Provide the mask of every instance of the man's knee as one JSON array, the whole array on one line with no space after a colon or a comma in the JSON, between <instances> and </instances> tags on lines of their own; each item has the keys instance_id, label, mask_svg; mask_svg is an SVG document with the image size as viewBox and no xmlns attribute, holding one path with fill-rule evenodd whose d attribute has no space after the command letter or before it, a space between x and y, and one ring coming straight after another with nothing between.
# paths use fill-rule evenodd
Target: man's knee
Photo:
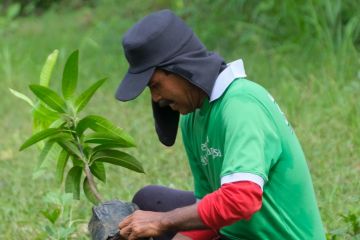
<instances>
[{"instance_id":1,"label":"man's knee","mask_svg":"<svg viewBox=\"0 0 360 240\"><path fill-rule=\"evenodd\" d=\"M159 202L158 197L163 194L161 194L163 187L156 185L149 185L140 189L134 196L132 202L136 204L142 210L156 211L156 202Z\"/></svg>"},{"instance_id":2,"label":"man's knee","mask_svg":"<svg viewBox=\"0 0 360 240\"><path fill-rule=\"evenodd\" d=\"M141 210L154 211L160 212L169 211L174 209L180 207L186 206L195 203L195 198L193 192L179 190L157 185L148 185L138 191L134 196L132 201L138 205Z\"/></svg>"}]
</instances>

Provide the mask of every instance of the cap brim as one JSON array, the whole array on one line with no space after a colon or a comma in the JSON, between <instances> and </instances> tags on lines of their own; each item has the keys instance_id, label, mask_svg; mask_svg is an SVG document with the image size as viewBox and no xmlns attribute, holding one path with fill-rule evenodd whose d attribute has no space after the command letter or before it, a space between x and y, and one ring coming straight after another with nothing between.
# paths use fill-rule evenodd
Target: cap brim
<instances>
[{"instance_id":1,"label":"cap brim","mask_svg":"<svg viewBox=\"0 0 360 240\"><path fill-rule=\"evenodd\" d=\"M131 100L135 98L141 94L148 84L154 72L155 68L156 67L148 69L147 70L139 73L132 73L128 72L119 86L116 92L115 96L118 100L123 101L127 101Z\"/></svg>"}]
</instances>

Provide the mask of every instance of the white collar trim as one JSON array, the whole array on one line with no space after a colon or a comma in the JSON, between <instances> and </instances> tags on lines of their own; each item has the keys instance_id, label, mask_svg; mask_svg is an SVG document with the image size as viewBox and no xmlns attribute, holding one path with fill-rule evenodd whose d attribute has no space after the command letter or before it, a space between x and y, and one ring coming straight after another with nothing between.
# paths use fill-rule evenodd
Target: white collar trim
<instances>
[{"instance_id":1,"label":"white collar trim","mask_svg":"<svg viewBox=\"0 0 360 240\"><path fill-rule=\"evenodd\" d=\"M211 102L217 99L224 93L227 88L234 80L238 78L242 78L246 77L246 75L242 59L238 59L238 60L232 62L228 64L226 68L220 73L215 82L210 98L210 102Z\"/></svg>"}]
</instances>

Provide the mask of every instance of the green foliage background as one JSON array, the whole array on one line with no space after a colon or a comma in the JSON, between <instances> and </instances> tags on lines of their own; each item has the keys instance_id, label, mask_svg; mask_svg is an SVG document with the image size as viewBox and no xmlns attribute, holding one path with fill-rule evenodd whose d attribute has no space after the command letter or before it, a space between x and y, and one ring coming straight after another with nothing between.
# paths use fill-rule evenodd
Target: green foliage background
<instances>
[{"instance_id":1,"label":"green foliage background","mask_svg":"<svg viewBox=\"0 0 360 240\"><path fill-rule=\"evenodd\" d=\"M69 7L65 4L55 3L41 15L35 12L23 17L16 17L16 13L7 12L0 16L0 114L1 118L0 141L0 239L45 239L43 226L48 222L41 214L44 206L43 197L46 193L55 191L55 177L52 171L47 172L55 163L50 161L43 171L33 175L37 160L37 149L19 153L17 149L26 138L31 135L31 115L26 104L13 97L8 91L9 87L30 94L27 84L38 82L42 65L48 54L55 49L60 49L59 62L55 68L52 81L53 87L60 87L61 72L67 56L75 49L80 49L80 77L83 90L97 79L108 76L109 80L96 94L86 110L87 114L103 115L129 132L136 140L138 148L130 152L143 163L146 174L140 174L123 169L108 168L108 183L99 187L105 198L129 200L135 191L146 184L158 184L185 189L192 189L192 181L179 135L175 147L166 148L158 142L154 129L148 91L132 102L120 103L114 99L114 92L127 68L120 44L122 35L133 23L151 11L164 8L171 8L184 18L208 47L224 56L227 61L243 58L249 79L261 84L272 93L294 127L306 154L311 172L324 224L329 233L337 234L340 239L351 239L349 226L341 215L353 214L360 216L360 62L360 0L341 0L264 1L225 0L126 1L104 0L90 5L84 4L79 8ZM90 205L83 197L74 209L74 217L85 220L71 237L75 239L87 239L86 222L90 215Z\"/></svg>"}]
</instances>

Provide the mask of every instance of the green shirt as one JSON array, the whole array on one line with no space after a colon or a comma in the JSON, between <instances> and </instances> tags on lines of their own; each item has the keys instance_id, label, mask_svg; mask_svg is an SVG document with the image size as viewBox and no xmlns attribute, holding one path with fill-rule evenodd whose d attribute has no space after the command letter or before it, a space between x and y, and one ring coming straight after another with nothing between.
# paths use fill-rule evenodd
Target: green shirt
<instances>
[{"instance_id":1,"label":"green shirt","mask_svg":"<svg viewBox=\"0 0 360 240\"><path fill-rule=\"evenodd\" d=\"M195 196L199 199L220 188L221 184L245 180L254 182L263 188L262 208L254 214L250 220L241 220L232 225L221 229L220 233L230 239L325 239L325 236L307 164L301 147L293 130L271 95L263 88L257 84L242 78L233 81L219 98L211 102L206 99L201 108L192 113L182 116L181 121L182 134L185 147L194 179Z\"/></svg>"}]
</instances>

